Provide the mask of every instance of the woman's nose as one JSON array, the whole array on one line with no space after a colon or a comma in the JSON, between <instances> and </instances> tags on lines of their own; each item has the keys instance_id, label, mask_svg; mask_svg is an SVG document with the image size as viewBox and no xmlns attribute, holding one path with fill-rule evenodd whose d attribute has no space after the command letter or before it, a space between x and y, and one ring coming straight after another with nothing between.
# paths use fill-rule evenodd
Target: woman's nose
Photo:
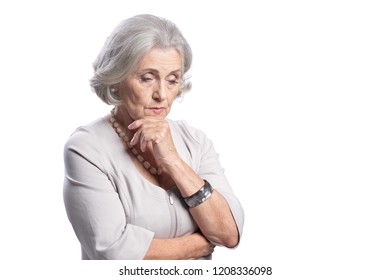
<instances>
[{"instance_id":1,"label":"woman's nose","mask_svg":"<svg viewBox=\"0 0 390 280\"><path fill-rule=\"evenodd\" d=\"M165 81L158 81L154 91L154 98L160 100L165 100L167 97L167 87L165 83Z\"/></svg>"}]
</instances>

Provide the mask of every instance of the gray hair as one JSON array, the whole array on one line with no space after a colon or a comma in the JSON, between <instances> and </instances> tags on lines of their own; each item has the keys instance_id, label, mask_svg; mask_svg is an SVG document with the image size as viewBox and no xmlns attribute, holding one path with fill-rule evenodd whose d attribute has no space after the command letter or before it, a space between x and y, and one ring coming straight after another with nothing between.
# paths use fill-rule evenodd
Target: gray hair
<instances>
[{"instance_id":1,"label":"gray hair","mask_svg":"<svg viewBox=\"0 0 390 280\"><path fill-rule=\"evenodd\" d=\"M123 21L118 25L107 39L101 51L93 64L94 71L94 75L90 81L92 89L104 102L110 105L119 105L121 102L118 92L112 92L111 87L119 83L135 70L141 59L153 48L160 48L165 49L170 48L174 48L179 52L182 62L182 71L179 95L191 88L191 84L185 74L187 73L190 68L192 61L192 52L188 43L174 23L163 18L150 15L138 15Z\"/></svg>"}]
</instances>

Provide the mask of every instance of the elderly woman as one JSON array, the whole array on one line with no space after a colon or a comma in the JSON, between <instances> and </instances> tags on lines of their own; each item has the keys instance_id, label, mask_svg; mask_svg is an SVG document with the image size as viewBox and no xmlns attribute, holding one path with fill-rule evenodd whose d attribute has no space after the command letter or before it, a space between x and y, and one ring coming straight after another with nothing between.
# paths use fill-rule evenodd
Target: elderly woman
<instances>
[{"instance_id":1,"label":"elderly woman","mask_svg":"<svg viewBox=\"0 0 390 280\"><path fill-rule=\"evenodd\" d=\"M139 15L123 21L111 34L94 63L94 75L91 81L92 88L105 103L115 106L110 114L76 130L67 141L64 151L65 168L64 199L68 217L81 244L83 259L210 259L216 244L232 248L238 245L242 231L244 217L242 208L225 177L212 143L202 132L182 122L166 119L176 98L191 87L185 76L191 65L192 55L190 47L176 26L168 20L149 15Z\"/></svg>"}]
</instances>

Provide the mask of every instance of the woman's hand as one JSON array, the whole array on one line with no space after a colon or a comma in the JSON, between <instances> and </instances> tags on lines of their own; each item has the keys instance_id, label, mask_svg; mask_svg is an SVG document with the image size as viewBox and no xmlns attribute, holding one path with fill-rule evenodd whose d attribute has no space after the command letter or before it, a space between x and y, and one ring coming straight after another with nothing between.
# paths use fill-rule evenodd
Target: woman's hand
<instances>
[{"instance_id":1,"label":"woman's hand","mask_svg":"<svg viewBox=\"0 0 390 280\"><path fill-rule=\"evenodd\" d=\"M172 165L180 159L174 144L168 122L165 120L160 120L152 118L145 118L134 121L127 127L131 130L136 131L133 137L129 143L134 146L139 143L141 151L145 152L148 146L150 146L156 161L161 167Z\"/></svg>"},{"instance_id":2,"label":"woman's hand","mask_svg":"<svg viewBox=\"0 0 390 280\"><path fill-rule=\"evenodd\" d=\"M215 245L211 243L208 239L206 239L204 235L199 232L195 232L197 233L192 234L191 238L192 238L191 243L193 246L193 250L197 255L194 256L194 259L210 255L214 252Z\"/></svg>"},{"instance_id":3,"label":"woman's hand","mask_svg":"<svg viewBox=\"0 0 390 280\"><path fill-rule=\"evenodd\" d=\"M181 260L196 259L207 256L213 253L215 246L200 233L196 232L186 236L168 239L153 239L144 259L157 259L174 260L178 259Z\"/></svg>"}]
</instances>

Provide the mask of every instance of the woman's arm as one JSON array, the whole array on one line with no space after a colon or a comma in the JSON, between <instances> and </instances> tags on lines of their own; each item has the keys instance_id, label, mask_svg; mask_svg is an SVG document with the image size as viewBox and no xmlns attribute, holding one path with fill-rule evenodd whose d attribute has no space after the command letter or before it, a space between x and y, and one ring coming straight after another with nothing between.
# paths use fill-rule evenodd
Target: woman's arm
<instances>
[{"instance_id":1,"label":"woman's arm","mask_svg":"<svg viewBox=\"0 0 390 280\"><path fill-rule=\"evenodd\" d=\"M166 239L153 239L147 252L144 259L148 260L184 260L195 259L209 255L213 252L215 246L210 243L201 233L194 233L187 236L180 237L176 238Z\"/></svg>"},{"instance_id":2,"label":"woman's arm","mask_svg":"<svg viewBox=\"0 0 390 280\"><path fill-rule=\"evenodd\" d=\"M214 190L213 194L203 203L193 208L190 208L190 212L202 232L210 241L229 247L233 247L237 245L239 239L239 235L236 224L233 217L228 204L221 194L218 191ZM177 185L183 197L187 197L197 192L205 183L185 162L178 158L175 164L165 167Z\"/></svg>"},{"instance_id":3,"label":"woman's arm","mask_svg":"<svg viewBox=\"0 0 390 280\"><path fill-rule=\"evenodd\" d=\"M65 147L64 154L65 165L64 198L65 205L69 219L84 250L90 259L129 259L134 260L146 258L151 259L183 259L196 258L209 255L214 247L199 232L185 237L166 239L154 239L154 233L144 228L126 223L126 217L120 198L111 181L104 172L105 167L100 164L100 153L102 149L94 145L94 138L80 130L72 136Z\"/></svg>"},{"instance_id":4,"label":"woman's arm","mask_svg":"<svg viewBox=\"0 0 390 280\"><path fill-rule=\"evenodd\" d=\"M135 120L128 128L136 132L130 143L133 145L139 144L142 150L151 149L156 160L173 179L183 197L191 196L204 186L204 181L187 163L183 161L177 151L171 135L169 124L166 120L158 120L150 118ZM216 190L213 194L202 204L190 209L190 212L202 232L206 238L215 243L229 247L233 247L237 245L239 240L239 232L229 206L224 197ZM201 151L203 163L205 167L205 172L217 177L224 176L221 174L215 174L217 167L216 153L212 147L211 141L204 142L199 145L206 144L205 151ZM223 186L214 186L216 189ZM222 180L216 180L218 183Z\"/></svg>"}]
</instances>

